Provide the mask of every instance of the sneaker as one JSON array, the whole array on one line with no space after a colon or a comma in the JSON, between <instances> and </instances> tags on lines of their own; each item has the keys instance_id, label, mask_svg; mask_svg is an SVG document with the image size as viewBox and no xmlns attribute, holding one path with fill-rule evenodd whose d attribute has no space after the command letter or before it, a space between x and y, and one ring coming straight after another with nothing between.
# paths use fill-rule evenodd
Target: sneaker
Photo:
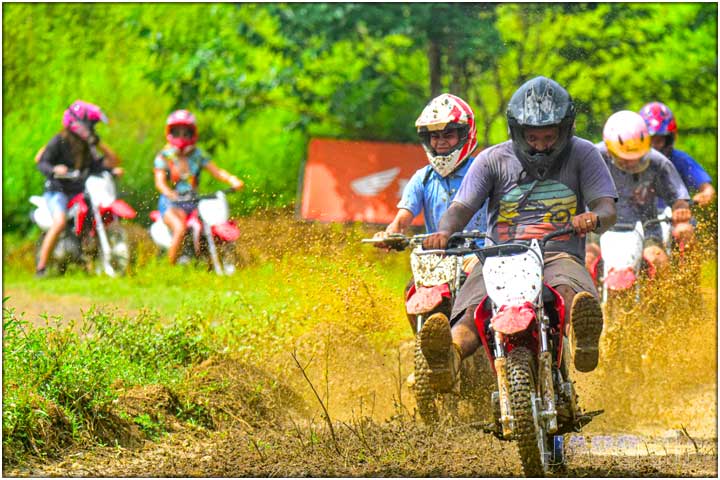
<instances>
[{"instance_id":1,"label":"sneaker","mask_svg":"<svg viewBox=\"0 0 720 480\"><path fill-rule=\"evenodd\" d=\"M453 344L449 322L446 316L440 312L430 316L424 324L420 332L420 348L427 361L430 370L429 381L431 388L439 393L451 392L454 388L458 378L458 373L461 360L460 348Z\"/></svg>"},{"instance_id":2,"label":"sneaker","mask_svg":"<svg viewBox=\"0 0 720 480\"><path fill-rule=\"evenodd\" d=\"M598 346L603 327L603 319L601 307L599 302L593 295L588 292L581 292L574 296L571 311L571 318L574 334L574 364L577 371L584 372L588 372L592 371L597 367L599 354Z\"/></svg>"}]
</instances>

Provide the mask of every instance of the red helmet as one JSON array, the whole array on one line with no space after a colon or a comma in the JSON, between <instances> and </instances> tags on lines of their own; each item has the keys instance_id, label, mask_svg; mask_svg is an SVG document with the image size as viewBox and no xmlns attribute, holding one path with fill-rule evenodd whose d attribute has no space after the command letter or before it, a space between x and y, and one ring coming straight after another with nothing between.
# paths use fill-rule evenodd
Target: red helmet
<instances>
[{"instance_id":1,"label":"red helmet","mask_svg":"<svg viewBox=\"0 0 720 480\"><path fill-rule=\"evenodd\" d=\"M98 140L94 130L95 124L100 121L104 123L108 122L107 118L99 106L80 100L76 100L64 111L62 122L63 126L84 140L93 143Z\"/></svg>"},{"instance_id":2,"label":"red helmet","mask_svg":"<svg viewBox=\"0 0 720 480\"><path fill-rule=\"evenodd\" d=\"M184 150L193 145L197 142L198 136L195 116L186 109L173 111L167 119L165 128L166 138L170 144L182 150ZM182 126L189 128L192 132L190 137L182 136L177 136L173 134L173 127L177 127Z\"/></svg>"},{"instance_id":3,"label":"red helmet","mask_svg":"<svg viewBox=\"0 0 720 480\"><path fill-rule=\"evenodd\" d=\"M454 95L446 93L431 100L417 119L415 124L429 162L434 170L444 178L460 166L470 155L475 149L477 145L477 138L475 121L473 111L465 101ZM457 129L459 134L459 143L448 152L444 154L440 154L433 149L430 143L431 132L442 131L448 129Z\"/></svg>"}]
</instances>

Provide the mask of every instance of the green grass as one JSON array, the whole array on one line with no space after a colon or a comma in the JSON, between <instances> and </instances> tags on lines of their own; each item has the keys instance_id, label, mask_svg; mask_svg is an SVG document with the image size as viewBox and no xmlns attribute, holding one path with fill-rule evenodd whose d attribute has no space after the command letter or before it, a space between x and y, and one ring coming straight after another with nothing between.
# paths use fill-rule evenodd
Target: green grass
<instances>
[{"instance_id":1,"label":"green grass","mask_svg":"<svg viewBox=\"0 0 720 480\"><path fill-rule=\"evenodd\" d=\"M49 318L45 327L34 328L24 314L5 307L3 311L4 334L4 371L3 443L9 452L45 454L60 445L88 438L94 418L111 408L112 402L126 389L136 386L160 384L171 388L186 380L187 369L217 352L234 352L252 361L260 361L292 346L296 338L313 333L320 324L334 323L347 324L383 349L411 336L402 308L402 291L409 277L408 254L385 254L358 243L367 231L331 227L326 242L254 261L230 277L220 277L197 266L169 266L163 258L146 260L134 274L120 279L89 275L73 269L64 276L35 279L32 270L31 246L23 238L5 238L4 283L4 289L25 291L40 299L49 295L62 301L81 301L84 314L76 326L61 318ZM132 420L153 439L161 432L160 422L141 414ZM58 422L68 422L67 438L48 440L42 432L61 429ZM337 234L345 242L333 245ZM184 421L196 421L190 413Z\"/></svg>"}]
</instances>

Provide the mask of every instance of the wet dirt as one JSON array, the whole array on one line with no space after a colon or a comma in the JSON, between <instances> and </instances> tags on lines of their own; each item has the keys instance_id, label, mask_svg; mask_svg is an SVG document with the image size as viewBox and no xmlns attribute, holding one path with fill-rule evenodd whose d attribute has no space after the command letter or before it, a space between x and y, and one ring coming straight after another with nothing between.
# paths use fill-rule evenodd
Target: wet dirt
<instances>
[{"instance_id":1,"label":"wet dirt","mask_svg":"<svg viewBox=\"0 0 720 480\"><path fill-rule=\"evenodd\" d=\"M515 445L473 428L468 418L445 422L435 428L426 427L414 414L414 400L404 378L412 371L412 339L406 338L387 348L363 332L373 330L366 312L342 312L358 322L331 321L289 343L287 351L274 353L261 364L250 365L243 359L230 356L214 357L194 369L182 391L171 392L156 386L131 389L117 401L129 413L148 412L164 422L167 433L151 439L137 431L124 445L78 446L63 451L55 458L31 459L20 465L3 465L3 476L28 477L319 477L513 477L523 475ZM574 373L581 404L586 410L605 409L583 432L565 437L568 454L567 468L552 475L564 477L717 477L717 291L709 288L695 293L703 308L681 302L689 294L676 287L647 293L657 299L638 309L614 314L602 335L600 367L590 374ZM78 315L84 299L61 296L39 300L21 291L13 291L13 306L30 318L52 306L54 314ZM206 416L194 424L183 421L176 406L187 399L203 407ZM368 311L381 316L384 311L376 306ZM245 261L253 262L251 248ZM347 339L340 348L336 339Z\"/></svg>"}]
</instances>

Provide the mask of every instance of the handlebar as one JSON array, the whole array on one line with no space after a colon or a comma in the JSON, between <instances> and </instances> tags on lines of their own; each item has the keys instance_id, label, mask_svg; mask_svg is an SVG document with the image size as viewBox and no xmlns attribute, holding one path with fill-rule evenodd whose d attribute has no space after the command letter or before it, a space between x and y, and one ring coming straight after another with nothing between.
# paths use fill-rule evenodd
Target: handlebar
<instances>
[{"instance_id":1,"label":"handlebar","mask_svg":"<svg viewBox=\"0 0 720 480\"><path fill-rule=\"evenodd\" d=\"M611 227L608 231L614 231L621 232L634 231L636 227L637 223L617 223ZM645 230L649 227L656 224L665 223L669 223L673 220L669 217L663 217L659 218L651 219L643 223L642 224L643 230Z\"/></svg>"},{"instance_id":2,"label":"handlebar","mask_svg":"<svg viewBox=\"0 0 720 480\"><path fill-rule=\"evenodd\" d=\"M479 256L481 260L488 256L495 256L503 254L511 255L527 252L530 248L530 242L526 240L510 240L509 242L492 245L493 246L480 247L470 242L464 246L444 249L425 250L419 253L421 255L438 254L447 255L462 256L470 254L475 254ZM547 234L537 241L543 251L547 242L552 239L561 236L574 233L573 227L567 227ZM452 240L485 238L493 240L485 234L478 232L457 232L452 234L448 242L449 246Z\"/></svg>"},{"instance_id":3,"label":"handlebar","mask_svg":"<svg viewBox=\"0 0 720 480\"><path fill-rule=\"evenodd\" d=\"M56 179L63 180L76 180L82 177L82 171L78 170L69 170L64 174L59 174L53 173L53 177Z\"/></svg>"}]
</instances>

